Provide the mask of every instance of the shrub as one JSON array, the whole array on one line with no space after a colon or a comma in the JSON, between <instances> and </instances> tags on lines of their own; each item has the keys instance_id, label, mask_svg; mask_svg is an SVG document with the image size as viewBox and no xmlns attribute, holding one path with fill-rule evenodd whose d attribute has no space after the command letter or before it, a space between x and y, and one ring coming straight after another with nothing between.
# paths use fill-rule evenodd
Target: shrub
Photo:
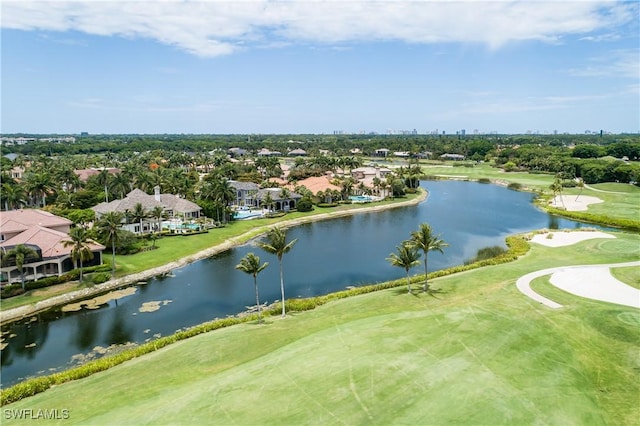
<instances>
[{"instance_id":1,"label":"shrub","mask_svg":"<svg viewBox=\"0 0 640 426\"><path fill-rule=\"evenodd\" d=\"M522 184L516 182L512 182L508 184L507 188L513 190L521 190L522 188Z\"/></svg>"},{"instance_id":2,"label":"shrub","mask_svg":"<svg viewBox=\"0 0 640 426\"><path fill-rule=\"evenodd\" d=\"M486 184L490 184L491 182L492 181L488 178L479 178L478 181L478 183Z\"/></svg>"},{"instance_id":3,"label":"shrub","mask_svg":"<svg viewBox=\"0 0 640 426\"><path fill-rule=\"evenodd\" d=\"M110 273L105 272L101 272L99 273L95 273L93 277L92 278L92 282L95 284L100 284L105 282L109 280L111 276Z\"/></svg>"},{"instance_id":4,"label":"shrub","mask_svg":"<svg viewBox=\"0 0 640 426\"><path fill-rule=\"evenodd\" d=\"M3 288L1 292L0 293L0 298L4 299L16 296L24 293L25 291L21 288L21 284L12 284Z\"/></svg>"},{"instance_id":5,"label":"shrub","mask_svg":"<svg viewBox=\"0 0 640 426\"><path fill-rule=\"evenodd\" d=\"M313 204L310 198L306 197L304 197L298 202L297 206L297 210L300 212L308 212L313 210Z\"/></svg>"},{"instance_id":6,"label":"shrub","mask_svg":"<svg viewBox=\"0 0 640 426\"><path fill-rule=\"evenodd\" d=\"M506 253L508 250L500 246L490 246L492 247L487 247L479 249L475 257L469 260L465 261L465 265L497 257Z\"/></svg>"}]
</instances>

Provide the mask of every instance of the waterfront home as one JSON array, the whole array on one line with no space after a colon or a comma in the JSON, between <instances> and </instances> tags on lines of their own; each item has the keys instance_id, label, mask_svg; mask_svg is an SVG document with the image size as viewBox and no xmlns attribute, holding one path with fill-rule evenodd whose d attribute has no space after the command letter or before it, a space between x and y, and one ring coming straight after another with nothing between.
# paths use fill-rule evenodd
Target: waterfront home
<instances>
[{"instance_id":1,"label":"waterfront home","mask_svg":"<svg viewBox=\"0 0 640 426\"><path fill-rule=\"evenodd\" d=\"M25 280L31 281L48 276L59 276L76 268L71 258L71 246L65 246L65 241L70 241L69 233L72 222L69 220L39 209L20 209L0 212L0 250L3 256L19 245L23 245L34 250L37 254L35 258L27 257L24 262L23 269ZM9 258L4 261L0 268L0 276L3 285L21 281L21 277L14 259ZM98 265L102 263L102 251L106 248L95 241L89 240L88 244L94 259L83 262L84 266Z\"/></svg>"},{"instance_id":2,"label":"waterfront home","mask_svg":"<svg viewBox=\"0 0 640 426\"><path fill-rule=\"evenodd\" d=\"M127 194L125 198L112 201L108 203L103 202L91 208L96 214L96 219L109 212L119 212L128 215L134 212L137 204L141 205L148 216L157 207L163 208L164 212L164 218L170 219L177 218L184 220L196 219L200 217L202 209L196 204L188 200L172 194L161 194L158 185L154 189L154 195L150 195L139 189L135 189ZM149 217L135 223L128 223L126 216L122 228L131 232L138 233L151 232L157 224L157 219Z\"/></svg>"},{"instance_id":3,"label":"waterfront home","mask_svg":"<svg viewBox=\"0 0 640 426\"><path fill-rule=\"evenodd\" d=\"M243 182L230 180L229 184L236 192L236 200L231 204L238 207L258 207L262 206L270 195L273 204L268 207L278 211L288 211L296 207L297 203L302 197L300 194L287 190L283 192L282 188L260 188L259 185L252 182Z\"/></svg>"}]
</instances>

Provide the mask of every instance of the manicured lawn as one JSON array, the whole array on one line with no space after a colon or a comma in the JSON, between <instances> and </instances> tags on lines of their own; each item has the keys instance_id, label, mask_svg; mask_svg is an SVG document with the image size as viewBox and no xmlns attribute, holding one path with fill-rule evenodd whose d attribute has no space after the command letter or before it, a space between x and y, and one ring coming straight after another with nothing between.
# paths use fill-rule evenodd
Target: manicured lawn
<instances>
[{"instance_id":1,"label":"manicured lawn","mask_svg":"<svg viewBox=\"0 0 640 426\"><path fill-rule=\"evenodd\" d=\"M640 268L636 267L627 267L625 268L612 268L611 272L614 277L628 285L638 289L640 289Z\"/></svg>"},{"instance_id":2,"label":"manicured lawn","mask_svg":"<svg viewBox=\"0 0 640 426\"><path fill-rule=\"evenodd\" d=\"M640 235L616 234L617 238L586 241L574 246L553 249L534 244L530 252L518 261L433 280L435 295L406 295L404 286L329 303L310 312L292 314L287 319L269 318L266 325L243 324L197 336L87 378L55 387L34 397L7 406L2 409L68 408L71 418L60 422L85 424L473 424L636 424L640 415L639 338L640 313L636 309L585 300L560 291L547 284L544 277L533 283L567 306L555 311L528 299L515 288L515 279L529 271L569 264L635 261L640 255Z\"/></svg>"}]
</instances>

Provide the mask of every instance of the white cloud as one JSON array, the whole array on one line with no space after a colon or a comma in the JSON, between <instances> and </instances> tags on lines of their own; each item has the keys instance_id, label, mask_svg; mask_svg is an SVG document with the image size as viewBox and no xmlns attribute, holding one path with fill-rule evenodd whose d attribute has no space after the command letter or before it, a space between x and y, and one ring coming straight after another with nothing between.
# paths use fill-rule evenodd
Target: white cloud
<instances>
[{"instance_id":1,"label":"white cloud","mask_svg":"<svg viewBox=\"0 0 640 426\"><path fill-rule=\"evenodd\" d=\"M640 78L640 49L615 49L604 55L590 58L589 62L586 66L569 70L570 75L583 77L624 77L637 79Z\"/></svg>"},{"instance_id":2,"label":"white cloud","mask_svg":"<svg viewBox=\"0 0 640 426\"><path fill-rule=\"evenodd\" d=\"M593 32L618 27L635 18L638 8L633 2L587 1L463 1L318 1L274 1L262 0L240 1L40 1L2 1L2 27L23 30L69 31L73 30L96 35L152 39L200 56L215 56L229 54L243 48L286 45L297 42L327 44L382 40L415 43L460 42L480 43L495 49L513 41L532 40L557 42L567 35L576 34L590 37Z\"/></svg>"}]
</instances>

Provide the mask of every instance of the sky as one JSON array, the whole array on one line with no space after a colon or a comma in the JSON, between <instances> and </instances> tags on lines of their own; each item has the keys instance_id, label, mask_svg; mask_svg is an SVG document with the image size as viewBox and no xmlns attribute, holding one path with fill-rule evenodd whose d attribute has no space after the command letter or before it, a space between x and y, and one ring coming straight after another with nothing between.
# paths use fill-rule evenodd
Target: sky
<instances>
[{"instance_id":1,"label":"sky","mask_svg":"<svg viewBox=\"0 0 640 426\"><path fill-rule=\"evenodd\" d=\"M106 133L269 134L395 133L414 130L418 133L528 133L640 132L640 3L590 0L566 1L413 1L409 0L303 1L236 0L232 1L57 1L1 0L0 5L1 79L0 132L42 134Z\"/></svg>"}]
</instances>

